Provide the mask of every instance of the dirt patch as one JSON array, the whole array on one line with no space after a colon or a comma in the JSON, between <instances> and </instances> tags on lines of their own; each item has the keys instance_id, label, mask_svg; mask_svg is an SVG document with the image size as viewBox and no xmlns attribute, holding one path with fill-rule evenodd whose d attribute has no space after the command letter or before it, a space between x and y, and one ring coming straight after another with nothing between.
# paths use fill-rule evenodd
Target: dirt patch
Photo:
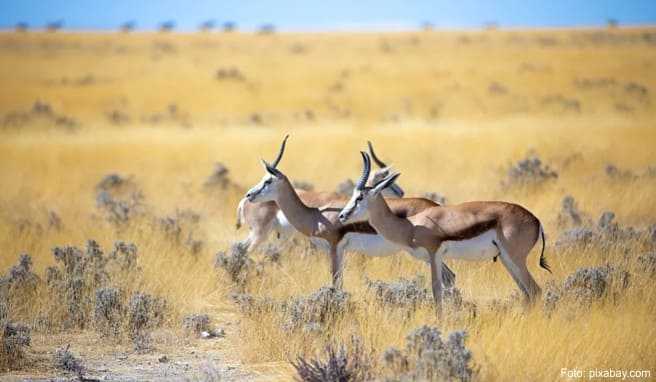
<instances>
[{"instance_id":1,"label":"dirt patch","mask_svg":"<svg viewBox=\"0 0 656 382\"><path fill-rule=\"evenodd\" d=\"M137 352L130 343L113 343L94 332L86 331L70 334L45 335L37 334L33 335L30 353L31 363L21 370L14 371L2 377L2 381L75 381L79 377L74 373L58 369L53 360L56 350L70 345L69 349L80 360L84 370L83 375L85 379L104 381L184 380L213 381L250 381L266 379L263 375L245 369L238 359L234 344L238 339L238 325L232 321L231 315L227 315L221 322L227 333L225 338L206 339L186 337L180 333L167 329L153 331L154 350L144 354Z\"/></svg>"}]
</instances>

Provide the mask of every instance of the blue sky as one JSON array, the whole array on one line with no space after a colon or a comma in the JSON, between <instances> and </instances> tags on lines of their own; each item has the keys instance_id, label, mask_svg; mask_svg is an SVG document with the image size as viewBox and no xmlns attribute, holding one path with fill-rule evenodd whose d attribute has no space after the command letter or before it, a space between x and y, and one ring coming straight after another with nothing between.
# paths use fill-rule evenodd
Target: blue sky
<instances>
[{"instance_id":1,"label":"blue sky","mask_svg":"<svg viewBox=\"0 0 656 382\"><path fill-rule=\"evenodd\" d=\"M28 0L16 1L0 0L0 27L12 27L18 22L26 22L32 27L41 27L48 22L62 19L67 29L114 29L124 21L135 20L138 29L155 29L160 22L173 19L180 30L194 30L203 20L214 19L220 24L226 21L233 21L242 29L253 29L262 24L271 23L281 30L366 30L413 29L426 20L439 28L474 28L491 21L497 22L501 27L517 27L528 26L547 27L603 25L609 18L617 19L622 24L656 24L656 0L547 0L543 1L527 0L441 0L427 1L379 0L267 1L221 1L199 0L194 1L170 0L153 1L149 0L101 0L91 1L69 0Z\"/></svg>"}]
</instances>

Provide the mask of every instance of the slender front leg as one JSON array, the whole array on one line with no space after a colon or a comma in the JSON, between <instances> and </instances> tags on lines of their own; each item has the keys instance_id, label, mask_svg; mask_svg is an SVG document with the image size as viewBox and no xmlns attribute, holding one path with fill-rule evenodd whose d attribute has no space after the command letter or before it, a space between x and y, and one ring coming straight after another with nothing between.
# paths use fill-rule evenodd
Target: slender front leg
<instances>
[{"instance_id":1,"label":"slender front leg","mask_svg":"<svg viewBox=\"0 0 656 382\"><path fill-rule=\"evenodd\" d=\"M331 245L330 249L331 263L331 267L332 279L333 287L337 289L342 289L343 279L342 280L341 259L341 255L342 251L338 247L337 245Z\"/></svg>"},{"instance_id":2,"label":"slender front leg","mask_svg":"<svg viewBox=\"0 0 656 382\"><path fill-rule=\"evenodd\" d=\"M431 270L431 279L433 295L436 306L437 313L438 319L442 319L443 315L442 306L442 261L441 256L439 256L436 251L435 253L429 253L430 262Z\"/></svg>"}]
</instances>

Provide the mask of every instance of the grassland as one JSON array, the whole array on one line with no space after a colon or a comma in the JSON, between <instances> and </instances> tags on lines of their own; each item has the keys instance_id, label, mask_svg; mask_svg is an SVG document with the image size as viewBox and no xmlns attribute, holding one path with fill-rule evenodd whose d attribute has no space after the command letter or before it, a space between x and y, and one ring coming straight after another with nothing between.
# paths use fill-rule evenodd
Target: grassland
<instances>
[{"instance_id":1,"label":"grassland","mask_svg":"<svg viewBox=\"0 0 656 382\"><path fill-rule=\"evenodd\" d=\"M294 373L287 360L321 351L325 344L358 336L376 360L388 346L403 347L405 335L425 323L447 332L464 328L480 380L558 380L561 368L612 368L656 371L654 279L640 265L637 257L655 249L645 236L610 246L601 244L565 249L553 245L565 228L558 221L563 196L571 195L594 223L603 211L613 211L620 226L642 230L656 222L655 130L656 54L653 28L632 29L393 33L383 34L89 34L0 33L0 270L4 272L17 263L19 253L30 253L37 274L44 278L46 267L56 264L50 249L64 245L82 246L92 238L108 251L118 239L138 246L140 273L116 286L128 292L143 291L165 298L169 306L163 329L170 331L165 340L155 340L155 353L166 353L182 343L207 347L180 333L180 322L186 314L205 312L218 324L229 323L226 338L213 343L257 379L291 379ZM258 157L272 157L284 132L293 134L281 168L291 179L309 181L319 190L333 190L343 179L357 177L360 165L358 152L371 139L380 154L403 173L399 181L410 196L437 190L451 202L498 199L521 203L542 219L547 235L547 256L555 272L551 275L537 268L537 253L529 258L529 267L540 285L559 284L579 268L609 264L632 273L629 287L595 301L589 309L579 309L575 303L563 304L550 315L540 305L530 309L510 303L515 287L499 263L452 263L463 297L477 305L476 317L454 314L438 323L429 304L409 313L375 302L365 279L390 281L428 273L427 267L404 255L379 260L351 256L346 259L345 285L356 307L319 332L281 330L284 312L274 309L254 317L242 313L229 296L237 287L224 271L214 269L214 254L247 234L234 228L236 204L245 190L263 176ZM53 375L49 354L66 342L85 358L99 358L97 347L89 346L88 336L105 343L92 329L62 330L60 311L43 285L28 299L10 300L9 319L33 326L33 350L15 375ZM330 282L326 257L307 255L301 246L284 251L279 262L250 275L240 291L280 301L309 293ZM96 185L109 172L129 176L144 196L141 213L118 225L108 221L96 201ZM558 179L503 186L510 167L531 153L558 171ZM180 219L181 229L204 244L196 254L162 227L161 218L188 209L200 216L195 224ZM209 188L204 184L217 161L229 167L229 187ZM114 341L129 349L128 333ZM605 170L609 163L619 168L619 176ZM378 361L373 367L379 374L387 371ZM508 309L497 309L497 300L510 304ZM53 212L61 224L53 224Z\"/></svg>"}]
</instances>

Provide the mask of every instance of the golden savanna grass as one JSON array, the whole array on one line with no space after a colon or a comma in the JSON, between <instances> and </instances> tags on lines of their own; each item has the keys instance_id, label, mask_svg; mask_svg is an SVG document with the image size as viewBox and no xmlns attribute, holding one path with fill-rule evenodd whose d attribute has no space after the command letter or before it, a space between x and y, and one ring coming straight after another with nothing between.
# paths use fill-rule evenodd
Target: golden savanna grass
<instances>
[{"instance_id":1,"label":"golden savanna grass","mask_svg":"<svg viewBox=\"0 0 656 382\"><path fill-rule=\"evenodd\" d=\"M621 30L569 30L352 34L277 34L266 36L243 34L0 34L0 116L28 112L37 99L50 105L54 113L76 119L76 127L66 128L43 116L33 116L23 123L5 123L0 134L0 270L7 270L23 251L31 254L38 274L54 262L50 248L95 239L106 249L117 239L136 243L143 274L127 288L163 295L173 308L168 323L174 329L185 314L207 311L216 321L235 316L240 325L228 330L228 340L245 366L267 379L292 379L287 361L303 354L312 355L331 341L345 341L354 333L378 356L389 346L402 346L409 331L425 323L446 331L465 328L480 380L555 380L563 368L611 368L656 370L654 282L639 270L635 258L648 249L644 242L629 243L629 251L600 249L560 250L553 245L561 231L556 222L563 196L572 194L580 208L596 220L603 210L615 211L619 224L643 228L656 222L656 177L610 178L603 169L610 163L640 175L656 164L655 131L656 52L649 41L653 28ZM578 268L609 263L633 272L630 286L616 303L607 298L583 312L566 305L549 317L540 307L513 306L506 312L488 306L495 299L508 300L516 288L500 263L450 263L465 298L479 305L476 317L453 315L438 323L431 307L422 307L405 319L393 309L374 303L364 278L390 280L427 274L427 267L405 255L383 259L346 256L345 287L357 306L325 334L290 334L280 329L276 311L256 319L241 315L228 296L235 287L226 274L213 268L214 254L247 234L234 228L236 206L243 193L263 175L258 158L273 156L284 133L292 135L280 169L292 179L310 181L320 190L333 190L343 179L357 177L361 166L358 153L372 139L379 154L403 174L398 180L409 196L437 190L454 203L471 200L506 200L524 205L543 221L547 235L546 255L555 273L538 268L538 249L529 257L529 268L540 284L559 283ZM167 238L149 218L140 218L119 229L102 219L96 207L94 187L104 175L114 172L131 176L144 193L149 215L163 216L185 207L201 213L197 234L205 244L196 258ZM306 294L330 283L326 256L303 256L300 248L282 252L282 261L246 281L246 293L280 299ZM533 152L558 172L559 178L535 185L502 187L508 167ZM224 191L209 191L202 185L217 160L227 165L234 186ZM14 307L11 318L28 322L52 301L42 300ZM63 229L48 228L48 211L55 211L62 219ZM216 71L236 68L240 75L218 80ZM120 123L107 116L116 112L126 117Z\"/></svg>"}]
</instances>

